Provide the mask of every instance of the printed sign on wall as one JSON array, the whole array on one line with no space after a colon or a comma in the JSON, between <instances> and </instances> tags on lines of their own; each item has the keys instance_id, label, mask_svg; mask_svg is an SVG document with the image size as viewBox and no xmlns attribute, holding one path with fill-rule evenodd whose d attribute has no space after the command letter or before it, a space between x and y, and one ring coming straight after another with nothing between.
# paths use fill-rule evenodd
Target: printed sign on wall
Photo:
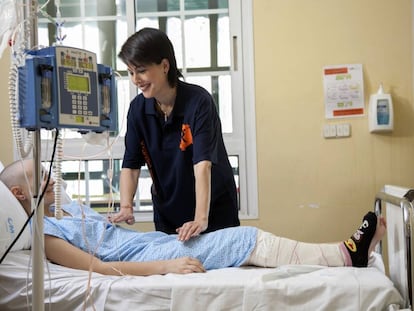
<instances>
[{"instance_id":1,"label":"printed sign on wall","mask_svg":"<svg viewBox=\"0 0 414 311\"><path fill-rule=\"evenodd\" d=\"M325 109L325 114L326 118L336 118L358 116L364 115L364 94L363 81L362 64L349 64L347 65L324 66L323 71L324 89Z\"/></svg>"}]
</instances>

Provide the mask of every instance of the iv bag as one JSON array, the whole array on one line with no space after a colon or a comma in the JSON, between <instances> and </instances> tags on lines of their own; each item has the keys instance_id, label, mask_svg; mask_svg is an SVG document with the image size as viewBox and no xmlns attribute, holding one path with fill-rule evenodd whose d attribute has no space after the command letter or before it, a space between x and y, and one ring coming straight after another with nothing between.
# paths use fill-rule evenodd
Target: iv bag
<instances>
[{"instance_id":1,"label":"iv bag","mask_svg":"<svg viewBox=\"0 0 414 311\"><path fill-rule=\"evenodd\" d=\"M16 5L16 1L10 0L0 0L0 59L2 56L2 54L12 36L14 31L18 24L17 17Z\"/></svg>"}]
</instances>

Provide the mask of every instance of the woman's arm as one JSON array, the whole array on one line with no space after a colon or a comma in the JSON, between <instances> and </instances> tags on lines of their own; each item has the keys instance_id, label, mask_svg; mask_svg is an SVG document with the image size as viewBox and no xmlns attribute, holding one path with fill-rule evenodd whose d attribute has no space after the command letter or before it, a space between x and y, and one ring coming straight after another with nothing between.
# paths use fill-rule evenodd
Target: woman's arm
<instances>
[{"instance_id":1,"label":"woman's arm","mask_svg":"<svg viewBox=\"0 0 414 311\"><path fill-rule=\"evenodd\" d=\"M211 198L211 162L205 160L198 163L194 165L195 183L196 201L195 216L194 221L189 222L185 223L179 228L177 230L179 240L186 241L193 237L198 235L202 232L206 230L208 226L208 221L210 204Z\"/></svg>"},{"instance_id":2,"label":"woman's arm","mask_svg":"<svg viewBox=\"0 0 414 311\"><path fill-rule=\"evenodd\" d=\"M196 272L206 272L201 263L197 259L186 257L169 260L145 262L104 262L93 256L81 250L69 243L59 238L45 234L45 249L47 258L54 263L67 267L75 269L91 271L107 275L134 275L145 276L157 274L178 273L182 274Z\"/></svg>"},{"instance_id":3,"label":"woman's arm","mask_svg":"<svg viewBox=\"0 0 414 311\"><path fill-rule=\"evenodd\" d=\"M122 168L120 176L120 211L115 215L111 216L110 221L115 223L124 221L128 224L133 224L135 221L133 214L133 202L137 187L140 174L140 170L136 169Z\"/></svg>"}]
</instances>

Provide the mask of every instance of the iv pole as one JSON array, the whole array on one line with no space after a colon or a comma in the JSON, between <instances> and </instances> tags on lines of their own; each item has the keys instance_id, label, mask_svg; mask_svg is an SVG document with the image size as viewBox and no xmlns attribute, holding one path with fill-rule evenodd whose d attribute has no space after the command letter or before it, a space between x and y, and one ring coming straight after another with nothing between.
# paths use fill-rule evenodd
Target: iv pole
<instances>
[{"instance_id":1,"label":"iv pole","mask_svg":"<svg viewBox=\"0 0 414 311\"><path fill-rule=\"evenodd\" d=\"M32 276L32 305L34 311L44 311L44 246L43 223L44 214L43 199L37 209L38 194L40 189L41 175L41 146L40 129L36 129L33 136L33 156L34 162L33 187L32 210L35 210L32 228L32 245L31 249L33 261ZM28 46L30 48L38 44L37 30L37 15L32 13L37 11L38 1L26 0L24 7L24 20L29 23L29 37L25 38Z\"/></svg>"},{"instance_id":2,"label":"iv pole","mask_svg":"<svg viewBox=\"0 0 414 311\"><path fill-rule=\"evenodd\" d=\"M39 192L39 182L41 178L40 167L40 130L36 130L34 137L34 146L33 150L34 164L34 175L33 179L34 185L34 196L32 200L32 210L36 209L34 221L32 228L32 252L33 264L32 277L33 309L35 311L40 311L44 310L44 264L43 266L44 258L44 245L43 224L44 210L43 199L40 203L36 210L37 199L37 195Z\"/></svg>"}]
</instances>

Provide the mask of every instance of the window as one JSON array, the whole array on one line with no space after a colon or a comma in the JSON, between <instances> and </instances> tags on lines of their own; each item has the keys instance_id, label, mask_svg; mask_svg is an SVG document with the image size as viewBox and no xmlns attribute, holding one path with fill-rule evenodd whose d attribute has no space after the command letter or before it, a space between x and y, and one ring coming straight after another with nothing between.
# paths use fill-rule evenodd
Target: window
<instances>
[{"instance_id":1,"label":"window","mask_svg":"<svg viewBox=\"0 0 414 311\"><path fill-rule=\"evenodd\" d=\"M140 29L147 26L158 28L166 32L174 46L178 65L186 81L201 85L209 91L215 99L222 123L225 142L230 161L234 169L236 183L239 188L241 218L257 217L257 192L254 101L252 19L252 0L128 0L124 1L72 0L61 0L59 10L62 17L55 22L64 22L61 28L61 37L66 36L61 44L85 49L95 52L99 63L111 66L120 74L117 80L119 125L119 136L111 138L113 143L110 156L99 151L104 147L87 145L79 133L67 130L64 134L64 153L66 162L63 166L65 180L77 180L80 175L86 190L79 194L95 206L100 205L93 201L95 196L103 198L109 189L104 172L109 157L114 159L114 172L112 190L117 191L124 146L122 137L125 133L125 120L129 102L139 91L130 83L126 67L116 56L121 46L128 36ZM56 42L56 28L46 16L57 16L53 0L42 10L48 13L38 16L38 42L40 46L50 46ZM140 212L150 212L152 208L149 191L151 183L150 177L144 168L139 184L136 210ZM77 158L86 158L83 170L86 174L78 174L79 165L72 161ZM46 2L39 0L39 6Z\"/></svg>"}]
</instances>

